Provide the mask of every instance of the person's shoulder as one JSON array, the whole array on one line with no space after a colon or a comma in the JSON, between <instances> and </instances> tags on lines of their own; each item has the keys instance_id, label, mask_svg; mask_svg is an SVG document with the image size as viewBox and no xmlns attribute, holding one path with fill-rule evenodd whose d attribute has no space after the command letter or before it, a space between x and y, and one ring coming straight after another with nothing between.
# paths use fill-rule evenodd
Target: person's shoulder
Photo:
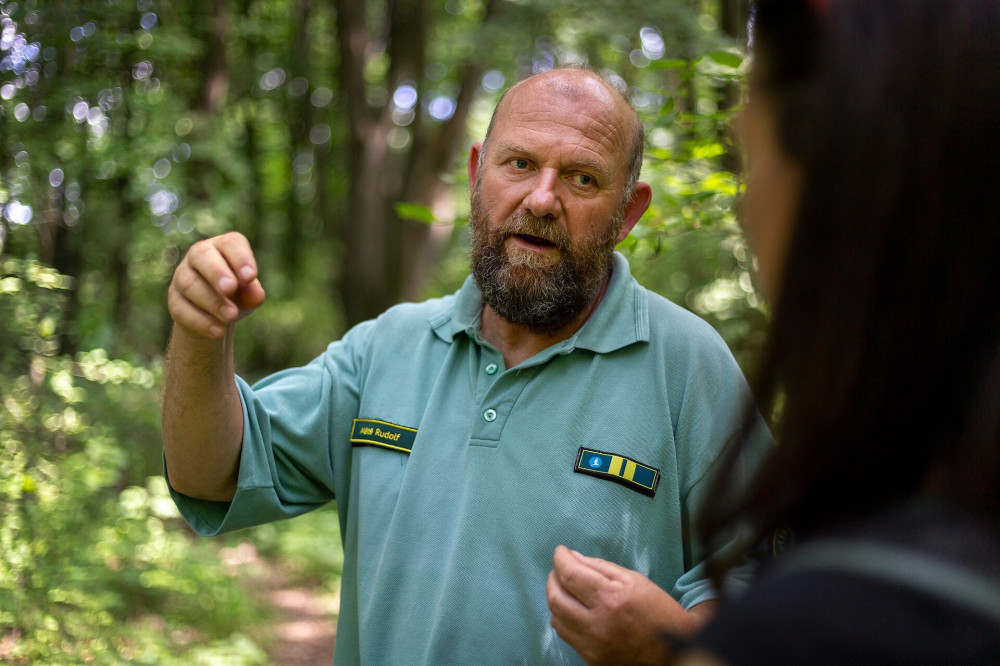
<instances>
[{"instance_id":1,"label":"person's shoulder","mask_svg":"<svg viewBox=\"0 0 1000 666\"><path fill-rule=\"evenodd\" d=\"M677 335L691 335L721 340L721 337L710 324L698 315L657 293L639 284L639 286L645 293L648 306L650 323L651 327L666 333L671 333Z\"/></svg>"},{"instance_id":2,"label":"person's shoulder","mask_svg":"<svg viewBox=\"0 0 1000 666\"><path fill-rule=\"evenodd\" d=\"M417 302L402 302L388 308L378 319L391 321L433 318L437 315L450 312L454 306L457 294L453 293L444 296L432 298Z\"/></svg>"},{"instance_id":3,"label":"person's shoulder","mask_svg":"<svg viewBox=\"0 0 1000 666\"><path fill-rule=\"evenodd\" d=\"M457 294L450 294L445 296L433 298L418 302L403 302L392 306L374 319L361 325L368 327L368 334L373 334L382 339L391 338L395 334L405 335L409 340L423 331L429 333L443 320L451 316L454 310Z\"/></svg>"},{"instance_id":4,"label":"person's shoulder","mask_svg":"<svg viewBox=\"0 0 1000 666\"><path fill-rule=\"evenodd\" d=\"M647 304L650 336L652 342L683 348L693 351L698 350L709 353L719 353L729 357L730 350L721 336L708 322L696 314L673 302L659 294L639 285L640 290L644 291Z\"/></svg>"},{"instance_id":5,"label":"person's shoulder","mask_svg":"<svg viewBox=\"0 0 1000 666\"><path fill-rule=\"evenodd\" d=\"M361 358L380 350L379 354L389 349L401 353L404 349L412 349L420 340L429 341L435 337L435 329L440 329L443 323L449 321L454 308L456 294L416 302L403 302L390 307L377 316L354 325L341 337L331 342L322 356L329 363L344 356Z\"/></svg>"}]
</instances>

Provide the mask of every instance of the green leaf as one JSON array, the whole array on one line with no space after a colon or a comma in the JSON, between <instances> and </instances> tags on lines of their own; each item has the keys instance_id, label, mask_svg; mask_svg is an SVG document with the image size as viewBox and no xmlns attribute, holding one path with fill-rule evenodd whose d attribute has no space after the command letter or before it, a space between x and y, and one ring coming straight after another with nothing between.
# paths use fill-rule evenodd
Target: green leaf
<instances>
[{"instance_id":1,"label":"green leaf","mask_svg":"<svg viewBox=\"0 0 1000 666\"><path fill-rule=\"evenodd\" d=\"M435 217L432 211L427 207L422 205L410 203L397 203L394 207L396 214L402 219L407 220L411 220L427 224L435 223Z\"/></svg>"},{"instance_id":2,"label":"green leaf","mask_svg":"<svg viewBox=\"0 0 1000 666\"><path fill-rule=\"evenodd\" d=\"M708 159L722 155L725 153L725 148L720 144L716 142L693 146L692 152L692 158L701 160Z\"/></svg>"},{"instance_id":3,"label":"green leaf","mask_svg":"<svg viewBox=\"0 0 1000 666\"><path fill-rule=\"evenodd\" d=\"M7 293L11 294L19 292L22 288L23 282L19 277L7 277L0 280L0 294Z\"/></svg>"},{"instance_id":4,"label":"green leaf","mask_svg":"<svg viewBox=\"0 0 1000 666\"><path fill-rule=\"evenodd\" d=\"M739 54L728 51L715 51L708 56L712 61L718 64L735 69L739 68L743 62L743 58Z\"/></svg>"}]
</instances>

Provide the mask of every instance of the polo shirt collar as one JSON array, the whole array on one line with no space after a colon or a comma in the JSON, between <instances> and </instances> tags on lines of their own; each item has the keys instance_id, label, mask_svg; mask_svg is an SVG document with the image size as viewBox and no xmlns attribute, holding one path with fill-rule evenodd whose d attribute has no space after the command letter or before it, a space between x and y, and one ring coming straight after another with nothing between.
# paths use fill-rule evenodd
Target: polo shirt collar
<instances>
[{"instance_id":1,"label":"polo shirt collar","mask_svg":"<svg viewBox=\"0 0 1000 666\"><path fill-rule=\"evenodd\" d=\"M585 349L598 353L606 353L620 349L637 342L649 340L649 320L647 294L632 277L626 258L616 251L613 257L613 268L610 282L604 297L598 307L581 329L568 339L553 346L558 352L567 353L575 348ZM479 340L482 297L473 277L469 275L456 295L452 310L429 319L429 323L438 336L450 343L459 333L464 333L474 340Z\"/></svg>"}]
</instances>

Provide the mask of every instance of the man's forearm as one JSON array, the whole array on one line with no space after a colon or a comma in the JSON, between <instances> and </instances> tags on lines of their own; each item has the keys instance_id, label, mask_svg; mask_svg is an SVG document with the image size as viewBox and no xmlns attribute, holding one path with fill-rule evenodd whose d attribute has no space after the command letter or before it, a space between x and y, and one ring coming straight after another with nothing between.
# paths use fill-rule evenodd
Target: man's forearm
<instances>
[{"instance_id":1,"label":"man's forearm","mask_svg":"<svg viewBox=\"0 0 1000 666\"><path fill-rule=\"evenodd\" d=\"M195 336L175 324L167 352L162 414L163 447L170 484L179 492L196 498L228 502L235 495L243 430L243 413L235 382L233 359L233 337L235 325L230 325L223 340L213 340Z\"/></svg>"}]
</instances>

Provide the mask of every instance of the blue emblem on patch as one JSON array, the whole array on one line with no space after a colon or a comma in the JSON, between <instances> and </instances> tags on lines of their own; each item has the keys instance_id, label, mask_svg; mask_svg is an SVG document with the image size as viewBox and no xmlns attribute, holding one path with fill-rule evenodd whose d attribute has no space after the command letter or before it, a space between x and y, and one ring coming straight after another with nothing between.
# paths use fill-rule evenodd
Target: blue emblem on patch
<instances>
[{"instance_id":1,"label":"blue emblem on patch","mask_svg":"<svg viewBox=\"0 0 1000 666\"><path fill-rule=\"evenodd\" d=\"M590 466L594 468L599 468L602 463L601 457L595 456L590 459Z\"/></svg>"}]
</instances>

